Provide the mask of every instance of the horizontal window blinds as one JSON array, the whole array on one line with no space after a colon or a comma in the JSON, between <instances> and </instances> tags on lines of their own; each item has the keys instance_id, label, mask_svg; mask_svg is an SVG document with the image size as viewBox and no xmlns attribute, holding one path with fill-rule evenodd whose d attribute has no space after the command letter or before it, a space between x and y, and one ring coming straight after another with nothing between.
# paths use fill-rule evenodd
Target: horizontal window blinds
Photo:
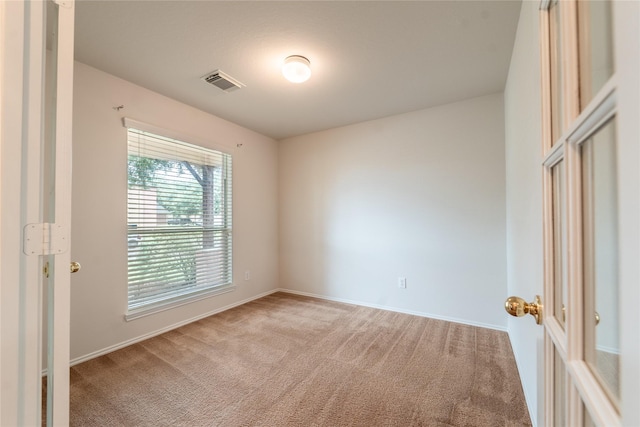
<instances>
[{"instance_id":1,"label":"horizontal window blinds","mask_svg":"<svg viewBox=\"0 0 640 427\"><path fill-rule=\"evenodd\" d=\"M133 128L128 128L128 215L128 307L130 312L182 300L200 294L229 287L232 283L232 163L230 155Z\"/></svg>"}]
</instances>

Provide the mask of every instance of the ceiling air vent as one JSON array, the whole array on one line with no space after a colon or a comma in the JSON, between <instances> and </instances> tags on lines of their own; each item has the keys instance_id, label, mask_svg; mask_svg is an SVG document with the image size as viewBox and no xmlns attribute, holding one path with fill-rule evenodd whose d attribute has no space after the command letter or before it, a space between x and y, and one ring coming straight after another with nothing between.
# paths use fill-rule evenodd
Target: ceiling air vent
<instances>
[{"instance_id":1,"label":"ceiling air vent","mask_svg":"<svg viewBox=\"0 0 640 427\"><path fill-rule=\"evenodd\" d=\"M219 70L216 70L202 77L203 80L213 85L226 92L230 92L245 87L245 85Z\"/></svg>"}]
</instances>

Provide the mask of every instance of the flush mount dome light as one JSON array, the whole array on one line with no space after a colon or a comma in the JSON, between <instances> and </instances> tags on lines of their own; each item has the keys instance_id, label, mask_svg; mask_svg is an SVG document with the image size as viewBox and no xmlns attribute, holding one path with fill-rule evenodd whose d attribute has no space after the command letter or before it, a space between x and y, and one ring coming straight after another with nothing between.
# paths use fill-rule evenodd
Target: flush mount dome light
<instances>
[{"instance_id":1,"label":"flush mount dome light","mask_svg":"<svg viewBox=\"0 0 640 427\"><path fill-rule=\"evenodd\" d=\"M285 78L291 82L296 83L302 83L309 79L311 74L310 63L308 59L302 56L297 55L293 55L286 58L283 65L282 72Z\"/></svg>"}]
</instances>

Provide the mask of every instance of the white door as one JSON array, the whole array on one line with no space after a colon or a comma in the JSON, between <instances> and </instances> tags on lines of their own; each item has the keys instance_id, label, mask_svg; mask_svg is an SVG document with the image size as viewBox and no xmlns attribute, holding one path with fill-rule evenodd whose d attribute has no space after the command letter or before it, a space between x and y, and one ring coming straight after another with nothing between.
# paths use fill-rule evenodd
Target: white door
<instances>
[{"instance_id":1,"label":"white door","mask_svg":"<svg viewBox=\"0 0 640 427\"><path fill-rule=\"evenodd\" d=\"M593 0L553 0L543 2L540 9L543 140L544 295L541 300L528 305L521 300L511 299L508 305L516 315L535 314L545 330L544 373L545 382L544 426L640 426L638 331L639 325L636 305L640 302L638 290L638 154L640 114L638 104L639 7L637 2Z\"/></svg>"},{"instance_id":2,"label":"white door","mask_svg":"<svg viewBox=\"0 0 640 427\"><path fill-rule=\"evenodd\" d=\"M71 141L74 5L73 1L35 1L21 2L0 2L0 90L2 102L0 110L1 155L0 172L0 200L2 207L0 218L1 266L1 329L0 376L2 383L0 394L0 425L30 426L39 425L45 416L47 425L68 425L69 379L69 258L71 171ZM47 369L48 385L46 412L42 413L42 369Z\"/></svg>"}]
</instances>

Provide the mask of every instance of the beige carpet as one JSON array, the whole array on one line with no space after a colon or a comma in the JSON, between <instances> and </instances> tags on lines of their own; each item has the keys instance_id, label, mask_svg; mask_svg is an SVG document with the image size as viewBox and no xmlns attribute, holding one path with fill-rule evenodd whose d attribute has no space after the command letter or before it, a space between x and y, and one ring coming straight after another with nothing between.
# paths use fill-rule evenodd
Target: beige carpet
<instances>
[{"instance_id":1,"label":"beige carpet","mask_svg":"<svg viewBox=\"0 0 640 427\"><path fill-rule=\"evenodd\" d=\"M531 425L507 333L403 314L281 293L277 293L73 367L71 371L71 425L78 426L459 426L510 426Z\"/></svg>"}]
</instances>

